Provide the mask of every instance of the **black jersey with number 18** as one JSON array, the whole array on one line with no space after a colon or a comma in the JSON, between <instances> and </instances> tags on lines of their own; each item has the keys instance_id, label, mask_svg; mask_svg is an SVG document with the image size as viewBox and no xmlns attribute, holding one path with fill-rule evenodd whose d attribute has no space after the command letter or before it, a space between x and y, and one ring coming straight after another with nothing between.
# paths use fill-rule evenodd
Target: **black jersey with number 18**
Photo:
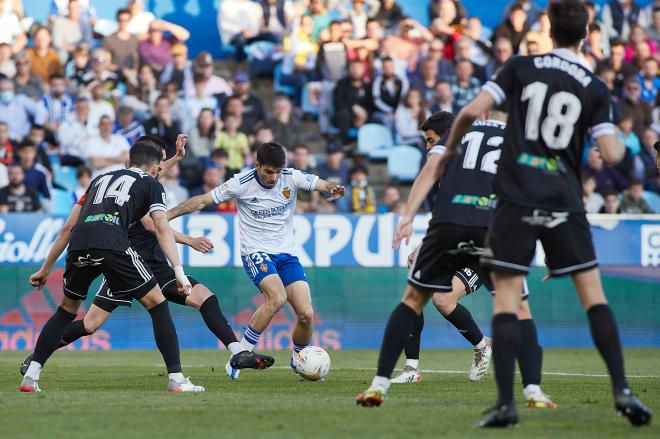
<instances>
[{"instance_id":1,"label":"black jersey with number 18","mask_svg":"<svg viewBox=\"0 0 660 439\"><path fill-rule=\"evenodd\" d=\"M119 251L123 252L131 246L128 231L131 225L140 221L143 216L157 210L168 212L165 203L165 193L162 185L149 175L137 168L131 168L107 173L94 179L84 195L78 203L82 208L78 221L74 227L69 246L69 251L93 249L103 249Z\"/></svg>"},{"instance_id":2,"label":"black jersey with number 18","mask_svg":"<svg viewBox=\"0 0 660 439\"><path fill-rule=\"evenodd\" d=\"M493 187L493 183L497 170L497 163L500 155L506 124L496 120L477 120L461 140L462 153L453 158L448 164L438 189L432 215L431 224L454 224L471 227L487 228L496 202ZM444 147L437 145L428 154L444 152Z\"/></svg>"},{"instance_id":3,"label":"black jersey with number 18","mask_svg":"<svg viewBox=\"0 0 660 439\"><path fill-rule=\"evenodd\" d=\"M585 142L590 131L593 138L616 133L611 118L609 92L606 85L581 64L575 53L567 49L556 49L547 54L535 56L519 56L511 58L496 76L485 84L483 89L490 94L498 105L508 100L509 114L494 188L499 199L523 206L542 208L549 210L580 212L584 211L580 178L580 170Z\"/></svg>"}]
</instances>

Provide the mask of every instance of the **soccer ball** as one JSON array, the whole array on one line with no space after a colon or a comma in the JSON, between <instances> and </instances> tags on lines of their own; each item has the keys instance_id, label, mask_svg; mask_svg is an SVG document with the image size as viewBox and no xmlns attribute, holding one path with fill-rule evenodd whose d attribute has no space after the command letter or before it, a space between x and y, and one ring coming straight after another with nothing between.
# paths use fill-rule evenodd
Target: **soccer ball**
<instances>
[{"instance_id":1,"label":"soccer ball","mask_svg":"<svg viewBox=\"0 0 660 439\"><path fill-rule=\"evenodd\" d=\"M329 373L331 366L330 358L327 352L319 346L308 346L300 351L293 359L293 366L296 372L303 378L310 381L315 381L322 380Z\"/></svg>"}]
</instances>

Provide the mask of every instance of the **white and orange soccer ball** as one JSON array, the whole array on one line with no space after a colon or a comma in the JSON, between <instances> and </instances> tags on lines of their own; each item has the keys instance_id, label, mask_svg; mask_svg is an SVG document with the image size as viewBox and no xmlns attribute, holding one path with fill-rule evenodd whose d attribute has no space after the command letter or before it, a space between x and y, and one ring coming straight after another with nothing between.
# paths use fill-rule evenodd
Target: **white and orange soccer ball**
<instances>
[{"instance_id":1,"label":"white and orange soccer ball","mask_svg":"<svg viewBox=\"0 0 660 439\"><path fill-rule=\"evenodd\" d=\"M310 381L316 381L323 380L329 372L331 367L331 361L329 355L323 348L316 346L308 346L300 351L293 359L293 366L296 372L303 378Z\"/></svg>"}]
</instances>

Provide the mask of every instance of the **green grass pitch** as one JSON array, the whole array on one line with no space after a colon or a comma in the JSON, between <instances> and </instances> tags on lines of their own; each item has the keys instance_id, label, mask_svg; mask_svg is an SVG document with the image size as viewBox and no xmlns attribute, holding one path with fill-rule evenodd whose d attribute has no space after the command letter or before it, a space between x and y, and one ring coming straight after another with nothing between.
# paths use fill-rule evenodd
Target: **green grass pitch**
<instances>
[{"instance_id":1,"label":"green grass pitch","mask_svg":"<svg viewBox=\"0 0 660 439\"><path fill-rule=\"evenodd\" d=\"M288 368L289 352L277 352L275 368L265 371L244 371L235 383L226 377L223 367L228 357L227 352L183 350L184 373L208 389L204 394L169 394L162 361L157 351L57 352L41 375L43 394L20 394L18 368L23 352L1 352L0 357L0 438L158 438L310 438L477 438L655 438L660 437L659 419L650 428L634 429L625 419L615 415L612 404L609 380L595 350L546 349L544 357L544 389L561 407L557 410L530 410L519 404L521 423L519 427L505 431L483 431L472 429L484 409L494 402L495 387L491 370L481 382L472 383L467 380L467 369L471 360L471 350L446 350L422 351L421 369L428 369L421 384L393 385L388 398L380 408L368 409L355 406L354 397L367 386L373 375L378 352L371 350L349 350L330 353L334 365L326 381L317 383L300 381ZM660 415L660 349L628 349L626 353L627 370L633 388L656 415ZM520 397L520 387L517 382L516 395Z\"/></svg>"}]
</instances>

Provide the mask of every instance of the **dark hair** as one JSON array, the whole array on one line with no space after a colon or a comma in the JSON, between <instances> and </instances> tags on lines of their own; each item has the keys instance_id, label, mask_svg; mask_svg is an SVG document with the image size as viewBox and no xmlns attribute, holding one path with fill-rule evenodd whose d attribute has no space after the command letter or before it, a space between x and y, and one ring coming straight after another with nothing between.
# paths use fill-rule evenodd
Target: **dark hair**
<instances>
[{"instance_id":1,"label":"dark hair","mask_svg":"<svg viewBox=\"0 0 660 439\"><path fill-rule=\"evenodd\" d=\"M18 146L17 151L18 152L24 149L29 148L33 148L37 149L38 147L37 145L28 139L27 138L21 142Z\"/></svg>"},{"instance_id":2,"label":"dark hair","mask_svg":"<svg viewBox=\"0 0 660 439\"><path fill-rule=\"evenodd\" d=\"M656 151L656 152L660 153L660 141L659 141L654 144L654 148Z\"/></svg>"},{"instance_id":3,"label":"dark hair","mask_svg":"<svg viewBox=\"0 0 660 439\"><path fill-rule=\"evenodd\" d=\"M228 153L226 149L220 148L216 148L210 153L211 158L228 158Z\"/></svg>"},{"instance_id":4,"label":"dark hair","mask_svg":"<svg viewBox=\"0 0 660 439\"><path fill-rule=\"evenodd\" d=\"M286 161L285 147L278 142L268 142L261 145L257 148L256 161L262 166L266 165L278 168L284 168Z\"/></svg>"},{"instance_id":5,"label":"dark hair","mask_svg":"<svg viewBox=\"0 0 660 439\"><path fill-rule=\"evenodd\" d=\"M84 165L79 165L76 169L76 178L78 179L85 175L91 176L91 170L87 167Z\"/></svg>"},{"instance_id":6,"label":"dark hair","mask_svg":"<svg viewBox=\"0 0 660 439\"><path fill-rule=\"evenodd\" d=\"M116 18L118 19L120 15L127 14L131 15L130 14L130 11L128 9L124 8L120 9L116 12Z\"/></svg>"},{"instance_id":7,"label":"dark hair","mask_svg":"<svg viewBox=\"0 0 660 439\"><path fill-rule=\"evenodd\" d=\"M161 151L165 150L167 149L167 145L165 141L158 137L150 135L143 135L136 140L135 144L140 143L147 144Z\"/></svg>"},{"instance_id":8,"label":"dark hair","mask_svg":"<svg viewBox=\"0 0 660 439\"><path fill-rule=\"evenodd\" d=\"M521 4L517 3L513 5L512 5L509 10L509 16L511 15L515 12L520 11L525 12L523 7Z\"/></svg>"},{"instance_id":9,"label":"dark hair","mask_svg":"<svg viewBox=\"0 0 660 439\"><path fill-rule=\"evenodd\" d=\"M628 188L629 188L636 185L640 185L644 186L644 181L635 178L631 180Z\"/></svg>"},{"instance_id":10,"label":"dark hair","mask_svg":"<svg viewBox=\"0 0 660 439\"><path fill-rule=\"evenodd\" d=\"M586 29L588 21L588 12L583 2L579 0L556 0L550 2L548 6L548 14L551 25L551 29L552 37L556 42L559 47L564 47L575 46L579 44L580 40L584 39L586 35Z\"/></svg>"},{"instance_id":11,"label":"dark hair","mask_svg":"<svg viewBox=\"0 0 660 439\"><path fill-rule=\"evenodd\" d=\"M625 44L621 39L615 38L611 40L610 44L610 48L617 46L625 46Z\"/></svg>"},{"instance_id":12,"label":"dark hair","mask_svg":"<svg viewBox=\"0 0 660 439\"><path fill-rule=\"evenodd\" d=\"M38 124L33 124L30 126L30 130L40 130L44 131L46 130L45 126Z\"/></svg>"},{"instance_id":13,"label":"dark hair","mask_svg":"<svg viewBox=\"0 0 660 439\"><path fill-rule=\"evenodd\" d=\"M65 76L63 74L56 72L51 74L50 74L48 79L49 81L49 82L55 79L60 79L65 80Z\"/></svg>"},{"instance_id":14,"label":"dark hair","mask_svg":"<svg viewBox=\"0 0 660 439\"><path fill-rule=\"evenodd\" d=\"M445 111L440 111L435 113L425 120L421 125L419 130L425 131L430 130L436 133L440 137L444 135L450 128L454 120L454 116L452 113Z\"/></svg>"},{"instance_id":15,"label":"dark hair","mask_svg":"<svg viewBox=\"0 0 660 439\"><path fill-rule=\"evenodd\" d=\"M133 115L135 113L134 112L133 108L127 105L120 105L117 109L116 111L117 115L121 115L121 116L125 115L129 115L129 114Z\"/></svg>"},{"instance_id":16,"label":"dark hair","mask_svg":"<svg viewBox=\"0 0 660 439\"><path fill-rule=\"evenodd\" d=\"M309 152L310 152L310 148L305 144L299 143L293 146L292 151L294 151L298 149L304 149Z\"/></svg>"},{"instance_id":17,"label":"dark hair","mask_svg":"<svg viewBox=\"0 0 660 439\"><path fill-rule=\"evenodd\" d=\"M588 32L591 33L596 31L601 32L601 27L597 24L595 23L591 23L588 28Z\"/></svg>"},{"instance_id":18,"label":"dark hair","mask_svg":"<svg viewBox=\"0 0 660 439\"><path fill-rule=\"evenodd\" d=\"M352 167L349 172L349 176L351 176L357 173L362 173L368 176L369 174L367 167L366 167L363 165L356 165Z\"/></svg>"},{"instance_id":19,"label":"dark hair","mask_svg":"<svg viewBox=\"0 0 660 439\"><path fill-rule=\"evenodd\" d=\"M129 161L131 166L135 166L140 168L154 165L160 163L162 160L162 151L154 147L155 145L147 141L141 141L137 140L131 147L129 151Z\"/></svg>"}]
</instances>

